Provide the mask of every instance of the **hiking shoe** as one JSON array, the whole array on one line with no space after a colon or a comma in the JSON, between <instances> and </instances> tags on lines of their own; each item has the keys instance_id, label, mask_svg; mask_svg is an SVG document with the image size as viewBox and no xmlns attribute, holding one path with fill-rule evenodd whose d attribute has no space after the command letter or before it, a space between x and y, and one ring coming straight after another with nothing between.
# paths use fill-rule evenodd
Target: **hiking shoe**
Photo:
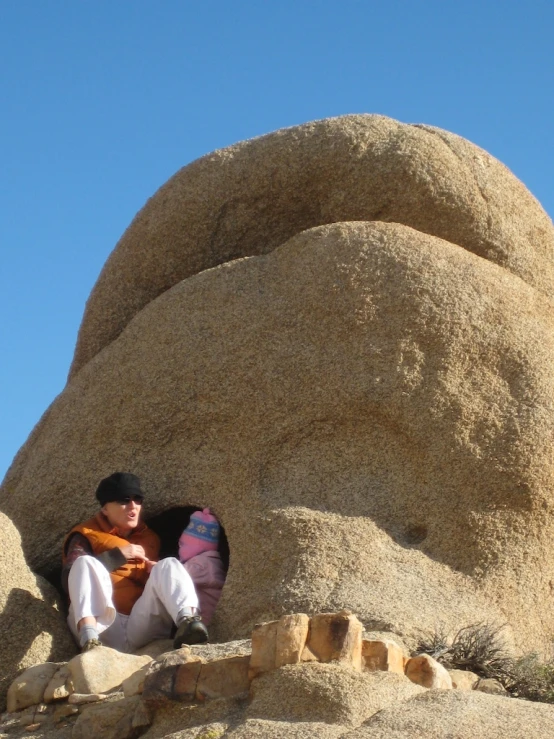
<instances>
[{"instance_id":1,"label":"hiking shoe","mask_svg":"<svg viewBox=\"0 0 554 739\"><path fill-rule=\"evenodd\" d=\"M183 645L201 644L209 641L208 632L206 627L202 621L200 616L192 616L185 619L178 625L173 644L174 649L179 649Z\"/></svg>"},{"instance_id":2,"label":"hiking shoe","mask_svg":"<svg viewBox=\"0 0 554 739\"><path fill-rule=\"evenodd\" d=\"M82 647L81 649L81 653L84 653L89 651L97 647L103 646L99 639L93 638L92 639L88 639Z\"/></svg>"}]
</instances>

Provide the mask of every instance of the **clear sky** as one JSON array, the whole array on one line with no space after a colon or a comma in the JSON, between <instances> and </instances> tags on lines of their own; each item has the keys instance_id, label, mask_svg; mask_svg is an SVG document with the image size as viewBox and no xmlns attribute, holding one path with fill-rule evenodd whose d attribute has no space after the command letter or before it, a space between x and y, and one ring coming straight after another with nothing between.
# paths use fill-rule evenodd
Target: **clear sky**
<instances>
[{"instance_id":1,"label":"clear sky","mask_svg":"<svg viewBox=\"0 0 554 739\"><path fill-rule=\"evenodd\" d=\"M137 210L177 169L207 152L276 129L324 117L360 112L379 113L407 122L432 124L462 135L498 157L528 186L552 218L554 211L554 142L554 4L549 0L464 0L455 3L444 0L294 0L194 0L0 0L0 208L0 480L38 419L65 384L85 301L106 259Z\"/></svg>"}]
</instances>

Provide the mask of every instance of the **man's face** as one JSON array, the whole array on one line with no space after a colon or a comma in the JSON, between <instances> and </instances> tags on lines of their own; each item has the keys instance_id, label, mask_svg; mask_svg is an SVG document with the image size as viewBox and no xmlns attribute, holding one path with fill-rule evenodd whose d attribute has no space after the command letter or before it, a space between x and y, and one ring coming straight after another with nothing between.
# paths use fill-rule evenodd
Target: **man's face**
<instances>
[{"instance_id":1,"label":"man's face","mask_svg":"<svg viewBox=\"0 0 554 739\"><path fill-rule=\"evenodd\" d=\"M142 505L142 498L139 496L132 496L119 501L112 501L104 505L101 510L113 527L117 528L122 536L127 536L138 526Z\"/></svg>"}]
</instances>

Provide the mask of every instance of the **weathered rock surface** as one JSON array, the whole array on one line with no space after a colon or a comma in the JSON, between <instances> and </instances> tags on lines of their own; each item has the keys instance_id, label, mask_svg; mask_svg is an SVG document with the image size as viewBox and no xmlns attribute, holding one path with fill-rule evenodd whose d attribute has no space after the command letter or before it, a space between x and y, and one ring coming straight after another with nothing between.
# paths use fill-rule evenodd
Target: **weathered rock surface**
<instances>
[{"instance_id":1,"label":"weathered rock surface","mask_svg":"<svg viewBox=\"0 0 554 739\"><path fill-rule=\"evenodd\" d=\"M269 613L352 609L366 626L410 635L414 628L433 628L439 618L451 631L476 621L510 621L523 647L541 646L554 627L548 571L553 534L550 439L554 431L554 379L549 369L554 360L552 304L539 292L504 269L461 248L397 224L345 222L303 233L269 255L225 265L184 281L144 308L122 334L81 371L54 403L6 478L1 505L17 505L33 542L36 564L53 563L65 531L95 508L92 493L97 480L113 469L132 469L143 477L152 513L180 504L210 505L224 524L232 553L229 575L211 633L216 640L245 635ZM25 509L31 488L52 492L30 516ZM60 530L49 525L58 495L68 502L54 513Z\"/></svg>"},{"instance_id":2,"label":"weathered rock surface","mask_svg":"<svg viewBox=\"0 0 554 739\"><path fill-rule=\"evenodd\" d=\"M337 739L347 733L347 727L341 725L306 721L297 722L287 721L274 721L259 719L248 719L243 723L220 736L231 739L258 739L262 737L266 739L312 739L316 737L320 739ZM175 736L174 739L196 739L196 735L191 733ZM216 733L212 739L219 739Z\"/></svg>"},{"instance_id":3,"label":"weathered rock surface","mask_svg":"<svg viewBox=\"0 0 554 739\"><path fill-rule=\"evenodd\" d=\"M507 692L503 685L499 681L495 679L489 678L479 679L474 689L481 692L493 695L501 695L506 696Z\"/></svg>"},{"instance_id":4,"label":"weathered rock surface","mask_svg":"<svg viewBox=\"0 0 554 739\"><path fill-rule=\"evenodd\" d=\"M73 374L120 334L132 317L164 291L196 273L235 259L270 252L298 232L324 224L345 221L384 221L400 223L460 246L502 266L548 294L554 294L554 235L550 220L530 193L505 167L486 152L458 136L436 128L403 124L378 115L354 115L317 121L279 131L209 154L182 169L155 194L138 214L108 260L89 299L80 332L72 370Z\"/></svg>"},{"instance_id":5,"label":"weathered rock surface","mask_svg":"<svg viewBox=\"0 0 554 739\"><path fill-rule=\"evenodd\" d=\"M405 666L405 674L411 681L417 684L430 689L452 689L453 685L451 677L445 667L428 655L422 654L408 660Z\"/></svg>"},{"instance_id":6,"label":"weathered rock surface","mask_svg":"<svg viewBox=\"0 0 554 739\"><path fill-rule=\"evenodd\" d=\"M46 703L50 703L57 700L61 700L68 697L73 689L72 685L70 682L71 674L67 665L61 665L54 673L45 688L44 695L40 698Z\"/></svg>"},{"instance_id":7,"label":"weathered rock surface","mask_svg":"<svg viewBox=\"0 0 554 739\"><path fill-rule=\"evenodd\" d=\"M398 633L407 644L437 624L453 633L472 622L508 623L520 648L542 650L554 632L553 571L554 509L552 440L554 436L554 230L547 214L508 170L477 147L438 129L408 126L376 116L348 116L283 131L206 156L175 175L141 211L108 261L88 303L68 386L45 414L10 468L0 491L0 507L16 522L30 566L44 574L58 564L61 540L72 525L95 511L93 492L100 478L118 469L139 473L147 493L147 513L155 515L175 506L211 506L224 525L231 551L229 574L210 634L218 640L248 636L254 624L278 619L285 613L319 613L349 608L369 630ZM303 637L298 623L289 635L275 633L275 651L295 656ZM262 686L283 672L325 675L325 665L297 664L255 678ZM354 700L340 715L352 727L367 710ZM281 722L282 716L261 711L246 722ZM446 690L464 701L501 699ZM313 658L308 633L301 660ZM375 679L406 680L389 672ZM54 625L41 636L51 642Z\"/></svg>"},{"instance_id":8,"label":"weathered rock surface","mask_svg":"<svg viewBox=\"0 0 554 739\"><path fill-rule=\"evenodd\" d=\"M20 711L29 706L41 703L46 689L52 678L60 667L55 663L43 663L28 668L13 681L9 687L7 694L7 712L13 712Z\"/></svg>"},{"instance_id":9,"label":"weathered rock surface","mask_svg":"<svg viewBox=\"0 0 554 739\"><path fill-rule=\"evenodd\" d=\"M68 666L75 692L85 694L104 693L118 687L128 678L143 667L152 661L148 655L140 656L122 653L107 647L98 647L75 657L69 661Z\"/></svg>"},{"instance_id":10,"label":"weathered rock surface","mask_svg":"<svg viewBox=\"0 0 554 739\"><path fill-rule=\"evenodd\" d=\"M554 727L554 706L527 702L516 699L485 695L472 691L453 691L430 691L404 703L385 709L371 718L360 728L344 735L344 739L404 739L410 736L421 736L427 739L501 739L513 738L540 739L551 735Z\"/></svg>"},{"instance_id":11,"label":"weathered rock surface","mask_svg":"<svg viewBox=\"0 0 554 739\"><path fill-rule=\"evenodd\" d=\"M260 719L336 723L347 726L358 725L368 717L386 706L416 695L425 690L404 677L391 673L359 672L343 665L314 663L312 664L288 665L262 675L253 680L251 687L251 701L247 710L247 717Z\"/></svg>"},{"instance_id":12,"label":"weathered rock surface","mask_svg":"<svg viewBox=\"0 0 554 739\"><path fill-rule=\"evenodd\" d=\"M479 676L469 670L451 669L448 672L452 681L452 688L459 690L474 690L479 680Z\"/></svg>"},{"instance_id":13,"label":"weathered rock surface","mask_svg":"<svg viewBox=\"0 0 554 739\"><path fill-rule=\"evenodd\" d=\"M4 514L0 513L0 531L2 542L0 554L0 712L5 709L7 689L19 671L47 661L68 659L75 653L76 649L59 607L57 592L47 581L31 572L22 554L20 537L13 524Z\"/></svg>"},{"instance_id":14,"label":"weathered rock surface","mask_svg":"<svg viewBox=\"0 0 554 739\"><path fill-rule=\"evenodd\" d=\"M364 668L374 671L378 670L382 671L395 672L398 674L404 674L404 666L405 658L402 650L395 641L389 639L377 640L366 640L364 639L362 643L362 664Z\"/></svg>"},{"instance_id":15,"label":"weathered rock surface","mask_svg":"<svg viewBox=\"0 0 554 739\"><path fill-rule=\"evenodd\" d=\"M133 739L143 733L150 723L150 716L139 697L124 698L113 702L93 705L84 709L76 722L72 732L72 739Z\"/></svg>"}]
</instances>

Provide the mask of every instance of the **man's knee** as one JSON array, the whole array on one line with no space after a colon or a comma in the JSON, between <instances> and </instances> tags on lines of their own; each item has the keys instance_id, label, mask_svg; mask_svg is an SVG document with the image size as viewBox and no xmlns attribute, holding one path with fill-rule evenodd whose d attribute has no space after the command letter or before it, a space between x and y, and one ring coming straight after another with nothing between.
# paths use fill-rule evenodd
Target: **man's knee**
<instances>
[{"instance_id":1,"label":"man's knee","mask_svg":"<svg viewBox=\"0 0 554 739\"><path fill-rule=\"evenodd\" d=\"M174 557L168 557L161 560L154 565L151 571L150 576L162 576L166 573L171 572L180 574L181 571L185 571L183 567L179 560Z\"/></svg>"},{"instance_id":2,"label":"man's knee","mask_svg":"<svg viewBox=\"0 0 554 739\"><path fill-rule=\"evenodd\" d=\"M69 578L74 579L77 574L91 568L96 569L96 566L100 564L93 556L89 555L80 555L75 561L71 567L69 574Z\"/></svg>"},{"instance_id":3,"label":"man's knee","mask_svg":"<svg viewBox=\"0 0 554 739\"><path fill-rule=\"evenodd\" d=\"M69 590L78 585L85 579L93 578L101 580L102 582L110 580L109 575L103 565L94 557L90 555L81 555L75 561L71 567L68 577L68 586Z\"/></svg>"},{"instance_id":4,"label":"man's knee","mask_svg":"<svg viewBox=\"0 0 554 739\"><path fill-rule=\"evenodd\" d=\"M163 581L167 583L168 579L178 580L184 583L192 582L188 573L179 560L174 557L168 557L161 560L153 566L150 574L150 578L157 582Z\"/></svg>"}]
</instances>

